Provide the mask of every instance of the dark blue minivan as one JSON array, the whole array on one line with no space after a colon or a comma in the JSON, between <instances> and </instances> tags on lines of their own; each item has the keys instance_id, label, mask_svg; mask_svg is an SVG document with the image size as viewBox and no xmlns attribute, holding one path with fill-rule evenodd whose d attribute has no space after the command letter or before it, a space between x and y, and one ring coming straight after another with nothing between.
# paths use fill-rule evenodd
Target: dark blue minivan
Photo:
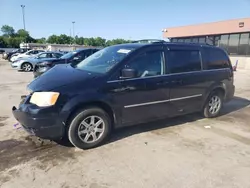
<instances>
[{"instance_id":1,"label":"dark blue minivan","mask_svg":"<svg viewBox=\"0 0 250 188\"><path fill-rule=\"evenodd\" d=\"M229 101L234 95L234 77L231 63L227 53L222 49L207 45L160 42L153 43L139 43L123 44L107 47L93 54L76 65L66 64L56 66L30 83L28 87L30 93L24 97L18 108L13 107L13 113L15 117L29 133L45 139L56 140L66 138L76 147L84 149L95 147L104 142L113 128L117 128L158 119L182 115L201 111L206 118L216 117L220 113L223 103Z\"/></svg>"}]
</instances>

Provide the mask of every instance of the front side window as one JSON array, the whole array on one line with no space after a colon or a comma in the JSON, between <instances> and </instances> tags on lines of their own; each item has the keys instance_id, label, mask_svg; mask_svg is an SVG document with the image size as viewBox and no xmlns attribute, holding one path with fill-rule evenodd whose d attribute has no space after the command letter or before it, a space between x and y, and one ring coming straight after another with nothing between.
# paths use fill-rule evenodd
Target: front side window
<instances>
[{"instance_id":1,"label":"front side window","mask_svg":"<svg viewBox=\"0 0 250 188\"><path fill-rule=\"evenodd\" d=\"M201 69L201 65L200 54L198 50L170 50L168 54L168 61L167 61L170 74L171 73L182 73L196 71L200 71Z\"/></svg>"},{"instance_id":2,"label":"front side window","mask_svg":"<svg viewBox=\"0 0 250 188\"><path fill-rule=\"evenodd\" d=\"M61 59L68 59L73 57L77 52L75 51L71 51L73 52L69 52L62 56L61 55Z\"/></svg>"},{"instance_id":3,"label":"front side window","mask_svg":"<svg viewBox=\"0 0 250 188\"><path fill-rule=\"evenodd\" d=\"M59 58L63 55L62 54L58 53L52 53L51 56L52 54L52 58Z\"/></svg>"},{"instance_id":4,"label":"front side window","mask_svg":"<svg viewBox=\"0 0 250 188\"><path fill-rule=\"evenodd\" d=\"M92 72L101 73L103 74L107 72L112 69L115 65L124 59L129 54L137 48L132 47L112 46L108 47L107 47L91 55L85 59L75 66L75 68Z\"/></svg>"},{"instance_id":5,"label":"front side window","mask_svg":"<svg viewBox=\"0 0 250 188\"><path fill-rule=\"evenodd\" d=\"M33 53L33 51L29 51L25 53L28 55L32 55Z\"/></svg>"},{"instance_id":6,"label":"front side window","mask_svg":"<svg viewBox=\"0 0 250 188\"><path fill-rule=\"evenodd\" d=\"M76 58L79 60L81 60L85 59L85 57L86 51L82 51L78 53L73 57Z\"/></svg>"},{"instance_id":7,"label":"front side window","mask_svg":"<svg viewBox=\"0 0 250 188\"><path fill-rule=\"evenodd\" d=\"M34 50L34 51L29 52L32 54L37 54L41 52L41 51Z\"/></svg>"},{"instance_id":8,"label":"front side window","mask_svg":"<svg viewBox=\"0 0 250 188\"><path fill-rule=\"evenodd\" d=\"M89 56L93 53L92 50L86 50L84 54L83 59L87 58Z\"/></svg>"},{"instance_id":9,"label":"front side window","mask_svg":"<svg viewBox=\"0 0 250 188\"><path fill-rule=\"evenodd\" d=\"M37 56L40 58L47 58L49 54L47 53L43 53Z\"/></svg>"},{"instance_id":10,"label":"front side window","mask_svg":"<svg viewBox=\"0 0 250 188\"><path fill-rule=\"evenodd\" d=\"M27 51L28 50L22 49L20 49L20 53L23 53Z\"/></svg>"},{"instance_id":11,"label":"front side window","mask_svg":"<svg viewBox=\"0 0 250 188\"><path fill-rule=\"evenodd\" d=\"M127 64L126 63L125 68L134 69L137 73L136 77L144 77L162 75L163 73L164 67L163 52L161 51L150 51L152 52L147 52L139 55Z\"/></svg>"},{"instance_id":12,"label":"front side window","mask_svg":"<svg viewBox=\"0 0 250 188\"><path fill-rule=\"evenodd\" d=\"M210 48L208 49L206 49L206 54L208 58L207 67L208 70L215 69L228 68L230 66L229 59L225 52L221 51L223 50Z\"/></svg>"}]
</instances>

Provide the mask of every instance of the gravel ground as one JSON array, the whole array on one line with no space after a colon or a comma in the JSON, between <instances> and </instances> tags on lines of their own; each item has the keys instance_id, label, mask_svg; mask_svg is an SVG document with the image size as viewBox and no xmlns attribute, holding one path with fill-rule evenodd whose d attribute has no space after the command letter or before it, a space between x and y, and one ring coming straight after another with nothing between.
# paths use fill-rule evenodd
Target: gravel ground
<instances>
[{"instance_id":1,"label":"gravel ground","mask_svg":"<svg viewBox=\"0 0 250 188\"><path fill-rule=\"evenodd\" d=\"M21 129L17 129L13 126L16 122L11 113L12 106L19 103L21 95L26 93L26 86L32 79L32 73L18 72L12 69L7 61L0 61L0 96L1 100L0 115L0 187L5 188L17 187L22 188L45 188L49 187L58 188L76 188L80 187L99 188L125 188L129 187L142 188L212 188L216 187L225 188L250 188L249 178L250 170L250 100L250 73L241 69L235 73L236 97L229 103L225 105L221 116L215 119L203 119L198 115L190 115L173 119L168 119L123 129L116 131L109 142L102 146L95 149L85 151L60 145L47 141L41 142L36 138L28 135Z\"/></svg>"}]
</instances>

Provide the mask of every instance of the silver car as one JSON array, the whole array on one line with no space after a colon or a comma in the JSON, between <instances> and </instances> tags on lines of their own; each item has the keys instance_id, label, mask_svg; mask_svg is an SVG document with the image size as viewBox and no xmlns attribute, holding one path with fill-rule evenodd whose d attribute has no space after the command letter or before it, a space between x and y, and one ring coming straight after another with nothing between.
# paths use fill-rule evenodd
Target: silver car
<instances>
[{"instance_id":1,"label":"silver car","mask_svg":"<svg viewBox=\"0 0 250 188\"><path fill-rule=\"evenodd\" d=\"M19 59L11 63L12 68L14 68L18 70L22 70L23 71L28 72L32 70L33 70L34 66L38 63L45 60L51 59L55 59L60 58L63 54L59 52L42 52L37 55L30 58L25 58Z\"/></svg>"}]
</instances>

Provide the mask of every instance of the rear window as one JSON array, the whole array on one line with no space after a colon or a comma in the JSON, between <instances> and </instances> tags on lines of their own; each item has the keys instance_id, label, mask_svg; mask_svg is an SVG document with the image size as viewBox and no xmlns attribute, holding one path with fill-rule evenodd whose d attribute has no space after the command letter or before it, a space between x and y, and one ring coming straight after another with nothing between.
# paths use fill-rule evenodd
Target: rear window
<instances>
[{"instance_id":1,"label":"rear window","mask_svg":"<svg viewBox=\"0 0 250 188\"><path fill-rule=\"evenodd\" d=\"M201 69L201 65L200 54L198 50L170 50L168 54L168 64L169 72L172 73L180 73L196 71L200 71Z\"/></svg>"},{"instance_id":2,"label":"rear window","mask_svg":"<svg viewBox=\"0 0 250 188\"><path fill-rule=\"evenodd\" d=\"M223 50L214 48L208 48L204 50L206 51L205 52L207 57L207 61L206 68L207 70L216 69L226 68L230 68L230 63L229 59L227 55Z\"/></svg>"}]
</instances>

